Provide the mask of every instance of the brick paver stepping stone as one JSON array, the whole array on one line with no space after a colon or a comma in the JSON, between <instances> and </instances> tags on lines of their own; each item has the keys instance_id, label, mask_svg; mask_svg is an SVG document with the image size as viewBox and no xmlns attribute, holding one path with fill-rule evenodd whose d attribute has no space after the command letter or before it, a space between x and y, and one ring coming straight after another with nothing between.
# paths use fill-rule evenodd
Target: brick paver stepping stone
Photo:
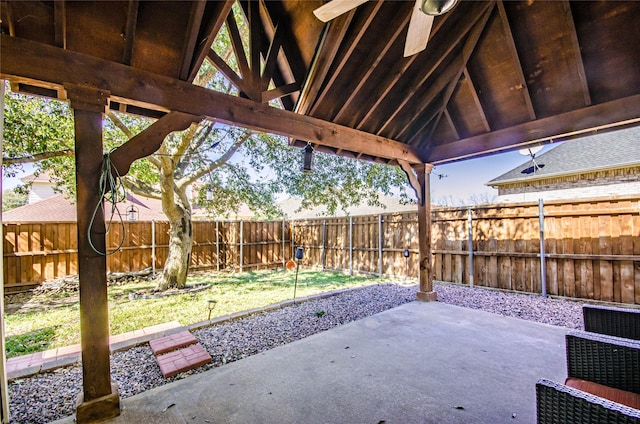
<instances>
[{"instance_id":1,"label":"brick paver stepping stone","mask_svg":"<svg viewBox=\"0 0 640 424\"><path fill-rule=\"evenodd\" d=\"M149 341L151 348L155 355L159 355L197 343L196 339L188 330L177 333Z\"/></svg>"},{"instance_id":2,"label":"brick paver stepping stone","mask_svg":"<svg viewBox=\"0 0 640 424\"><path fill-rule=\"evenodd\" d=\"M182 372L197 368L212 361L212 358L200 344L194 344L185 348L179 349L162 355L156 356L156 358L163 376L166 378L174 376Z\"/></svg>"}]
</instances>

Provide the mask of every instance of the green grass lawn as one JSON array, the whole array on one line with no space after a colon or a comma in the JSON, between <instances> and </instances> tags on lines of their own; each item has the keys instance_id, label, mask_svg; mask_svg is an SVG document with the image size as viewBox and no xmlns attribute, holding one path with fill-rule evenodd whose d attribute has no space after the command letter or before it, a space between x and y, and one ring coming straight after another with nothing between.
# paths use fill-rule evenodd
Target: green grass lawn
<instances>
[{"instance_id":1,"label":"green grass lawn","mask_svg":"<svg viewBox=\"0 0 640 424\"><path fill-rule=\"evenodd\" d=\"M209 313L207 300L217 300L211 318L280 302L293 297L295 273L281 270L268 270L242 273L214 273L189 276L186 285L210 284L209 289L189 294L182 294L154 299L129 299L129 294L153 289L154 281L110 286L108 290L109 304L110 334L115 335L174 320L184 325L206 320ZM75 302L65 306L49 307L39 311L9 313L5 317L6 345L7 358L79 343L79 304ZM376 277L353 277L339 273L299 271L296 298L337 289L356 287L380 282Z\"/></svg>"}]
</instances>

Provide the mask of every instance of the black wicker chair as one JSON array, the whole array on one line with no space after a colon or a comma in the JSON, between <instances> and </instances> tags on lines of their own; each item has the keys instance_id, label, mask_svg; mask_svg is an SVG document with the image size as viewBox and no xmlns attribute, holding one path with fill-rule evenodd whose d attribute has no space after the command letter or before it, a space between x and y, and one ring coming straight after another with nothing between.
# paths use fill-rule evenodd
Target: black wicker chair
<instances>
[{"instance_id":1,"label":"black wicker chair","mask_svg":"<svg viewBox=\"0 0 640 424\"><path fill-rule=\"evenodd\" d=\"M640 394L640 341L584 332L571 332L566 337L568 377L573 377L628 392ZM538 424L581 423L640 423L640 410L632 408L574 388L541 378L536 385Z\"/></svg>"},{"instance_id":2,"label":"black wicker chair","mask_svg":"<svg viewBox=\"0 0 640 424\"><path fill-rule=\"evenodd\" d=\"M636 309L626 309L614 307L609 307L585 304L583 307L583 314L585 331L592 332L614 336L640 340L640 310Z\"/></svg>"}]
</instances>

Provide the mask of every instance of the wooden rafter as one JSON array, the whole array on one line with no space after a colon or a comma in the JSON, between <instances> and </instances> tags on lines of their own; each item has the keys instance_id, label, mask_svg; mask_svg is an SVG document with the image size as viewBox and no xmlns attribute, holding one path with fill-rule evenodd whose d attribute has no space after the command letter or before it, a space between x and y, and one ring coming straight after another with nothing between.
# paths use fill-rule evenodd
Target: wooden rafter
<instances>
[{"instance_id":1,"label":"wooden rafter","mask_svg":"<svg viewBox=\"0 0 640 424\"><path fill-rule=\"evenodd\" d=\"M406 15L403 21L397 27L396 31L385 41L384 45L379 48L375 47L370 50L378 53L370 56L373 58L369 64L363 64L363 68L367 70L356 86L349 94L346 100L342 104L335 116L334 120L339 121L343 118L343 115L364 86L368 78L375 70L387 52L400 36L400 35L405 33L405 28L408 24L410 19L410 15Z\"/></svg>"},{"instance_id":2,"label":"wooden rafter","mask_svg":"<svg viewBox=\"0 0 640 424\"><path fill-rule=\"evenodd\" d=\"M283 35L283 26L279 30L277 26L274 31L273 38L268 50L261 79L261 89L264 93L269 87L269 84L273 77L282 43Z\"/></svg>"},{"instance_id":3,"label":"wooden rafter","mask_svg":"<svg viewBox=\"0 0 640 424\"><path fill-rule=\"evenodd\" d=\"M318 97L322 83L325 79L331 65L344 38L353 17L353 13L347 13L331 21L325 29L320 43L320 47L317 53L309 71L309 76L305 82L299 99L294 110L299 113L306 114L311 110Z\"/></svg>"},{"instance_id":4,"label":"wooden rafter","mask_svg":"<svg viewBox=\"0 0 640 424\"><path fill-rule=\"evenodd\" d=\"M437 59L430 67L428 71L423 73L414 81L410 82L410 89L406 90L402 101L397 105L395 109L379 127L375 133L382 134L386 128L406 105L415 101L415 95L423 85L454 49L464 38L467 34L474 26L478 19L482 17L488 8L493 6L493 2L488 2L483 7L481 11L477 15L470 17L466 24L461 26L459 31L456 37L446 44L442 53L436 55ZM418 56L424 53L431 53L430 49L424 52L413 56ZM439 50L442 46L438 45ZM444 16L449 16L445 14Z\"/></svg>"},{"instance_id":5,"label":"wooden rafter","mask_svg":"<svg viewBox=\"0 0 640 424\"><path fill-rule=\"evenodd\" d=\"M477 113L481 120L483 124L485 132L492 131L486 115L482 104L470 74L467 67L465 67L464 72L465 79L467 86L468 84L469 91L476 106Z\"/></svg>"},{"instance_id":6,"label":"wooden rafter","mask_svg":"<svg viewBox=\"0 0 640 424\"><path fill-rule=\"evenodd\" d=\"M262 103L217 92L185 82L101 59L1 34L0 41L3 47L3 59L0 65L0 77L16 80L42 81L48 84L58 84L79 82L108 90L113 101L149 107L165 111L177 111L196 116L205 116L213 120L250 129L293 137L330 147L361 152L374 158L401 159L413 164L422 163L422 159L411 147L396 141L318 119L271 107Z\"/></svg>"},{"instance_id":7,"label":"wooden rafter","mask_svg":"<svg viewBox=\"0 0 640 424\"><path fill-rule=\"evenodd\" d=\"M54 2L54 16L55 38L55 44L57 47L66 48L66 5L65 0L59 0Z\"/></svg>"},{"instance_id":8,"label":"wooden rafter","mask_svg":"<svg viewBox=\"0 0 640 424\"><path fill-rule=\"evenodd\" d=\"M246 87L244 81L214 50L210 50L207 57L217 69L221 73L240 91L245 93L249 91L249 87Z\"/></svg>"},{"instance_id":9,"label":"wooden rafter","mask_svg":"<svg viewBox=\"0 0 640 424\"><path fill-rule=\"evenodd\" d=\"M247 86L251 87L251 73L245 50L243 45L241 36L233 12L228 14L226 21L231 43L240 72L240 77L246 82ZM251 93L244 93L248 95Z\"/></svg>"},{"instance_id":10,"label":"wooden rafter","mask_svg":"<svg viewBox=\"0 0 640 424\"><path fill-rule=\"evenodd\" d=\"M318 105L327 94L333 85L337 81L341 71L347 63L352 53L356 48L359 42L369 28L376 14L382 6L384 2L375 2L373 9L369 11L368 15L361 25L356 31L355 35L349 44L349 48L345 51L340 60L335 66L335 70L327 82L323 89L318 95L316 102L310 111L311 115L315 111L317 103ZM355 14L355 9L349 12L351 14Z\"/></svg>"},{"instance_id":11,"label":"wooden rafter","mask_svg":"<svg viewBox=\"0 0 640 424\"><path fill-rule=\"evenodd\" d=\"M502 0L498 0L498 9L500 18L505 34L507 45L513 59L522 95L525 103L531 120L536 120L536 113L533 106L527 83L522 68L522 64L519 57L511 29Z\"/></svg>"},{"instance_id":12,"label":"wooden rafter","mask_svg":"<svg viewBox=\"0 0 640 424\"><path fill-rule=\"evenodd\" d=\"M455 136L456 139L460 139L460 136L455 124L448 109L449 108L445 108L443 112L443 115L446 122L450 129L454 132Z\"/></svg>"},{"instance_id":13,"label":"wooden rafter","mask_svg":"<svg viewBox=\"0 0 640 424\"><path fill-rule=\"evenodd\" d=\"M207 6L214 5L216 9L211 12L213 18L209 18L205 24L206 26L204 34L204 39L201 39L195 47L195 51L193 58L189 75L187 80L192 82L195 78L202 64L210 51L216 36L230 13L235 2L234 0L228 0L224 1L209 2Z\"/></svg>"},{"instance_id":14,"label":"wooden rafter","mask_svg":"<svg viewBox=\"0 0 640 424\"><path fill-rule=\"evenodd\" d=\"M186 29L187 31L184 40L181 57L181 64L179 74L179 78L183 80L188 80L191 71L191 67L196 45L198 40L198 36L206 4L206 0L199 0L192 2Z\"/></svg>"},{"instance_id":15,"label":"wooden rafter","mask_svg":"<svg viewBox=\"0 0 640 424\"><path fill-rule=\"evenodd\" d=\"M573 17L571 10L571 7L568 0L563 0L563 8L565 12L566 20L573 48L574 56L579 80L581 85L584 98L584 105L587 106L591 105L591 98L589 90L587 78L581 53L581 50Z\"/></svg>"},{"instance_id":16,"label":"wooden rafter","mask_svg":"<svg viewBox=\"0 0 640 424\"><path fill-rule=\"evenodd\" d=\"M127 11L126 26L124 32L124 37L125 43L122 62L125 64L130 64L131 62L136 29L138 17L139 7L139 0L129 0Z\"/></svg>"},{"instance_id":17,"label":"wooden rafter","mask_svg":"<svg viewBox=\"0 0 640 424\"><path fill-rule=\"evenodd\" d=\"M258 95L261 91L261 77L260 79L262 33L261 28L259 6L259 1L247 1L248 15L247 15L249 30L249 65L251 74L250 79L252 88L250 98L257 100ZM248 77L242 76L246 79Z\"/></svg>"},{"instance_id":18,"label":"wooden rafter","mask_svg":"<svg viewBox=\"0 0 640 424\"><path fill-rule=\"evenodd\" d=\"M493 7L486 11L483 17L476 25L470 33L468 38L464 44L461 52L462 66L456 69L455 76L452 78L445 91L442 98L442 105L440 110L432 124L431 135L438 126L443 113L446 109L456 87L457 86L471 56L486 26L493 9Z\"/></svg>"}]
</instances>

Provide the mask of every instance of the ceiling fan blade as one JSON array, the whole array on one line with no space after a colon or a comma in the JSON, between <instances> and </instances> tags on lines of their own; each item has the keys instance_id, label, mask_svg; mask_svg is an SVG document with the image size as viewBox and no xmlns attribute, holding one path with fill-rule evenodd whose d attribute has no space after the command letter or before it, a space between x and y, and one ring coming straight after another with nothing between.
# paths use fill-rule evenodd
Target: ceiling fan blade
<instances>
[{"instance_id":1,"label":"ceiling fan blade","mask_svg":"<svg viewBox=\"0 0 640 424\"><path fill-rule=\"evenodd\" d=\"M404 51L404 57L409 57L425 49L429 38L434 19L434 16L423 13L420 8L421 4L421 0L416 0L410 21Z\"/></svg>"},{"instance_id":2,"label":"ceiling fan blade","mask_svg":"<svg viewBox=\"0 0 640 424\"><path fill-rule=\"evenodd\" d=\"M313 12L317 18L323 22L327 22L355 8L369 0L333 0L316 9Z\"/></svg>"}]
</instances>

